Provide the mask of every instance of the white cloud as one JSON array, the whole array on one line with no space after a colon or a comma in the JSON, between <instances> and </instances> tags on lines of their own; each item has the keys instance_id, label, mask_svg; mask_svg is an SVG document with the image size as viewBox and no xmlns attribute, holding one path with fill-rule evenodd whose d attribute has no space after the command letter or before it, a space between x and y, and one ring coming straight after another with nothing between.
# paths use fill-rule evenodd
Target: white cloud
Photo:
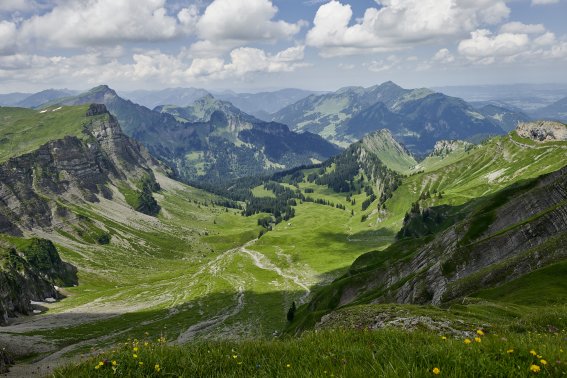
<instances>
[{"instance_id":1,"label":"white cloud","mask_svg":"<svg viewBox=\"0 0 567 378\"><path fill-rule=\"evenodd\" d=\"M144 1L132 0L80 0L61 2L48 13L41 15L36 15L24 21L21 26L21 34L25 40L46 40L49 45L59 47L82 47L89 45L120 43L131 41L155 41L171 39L181 33L181 27L185 29L190 28L193 14L191 9L180 11L177 18L167 14L165 6L166 0L148 0Z\"/></svg>"},{"instance_id":2,"label":"white cloud","mask_svg":"<svg viewBox=\"0 0 567 378\"><path fill-rule=\"evenodd\" d=\"M315 16L313 28L308 32L306 40L307 45L320 48L322 56L333 56L372 51L387 51L429 43L445 38L452 38L486 24L495 24L508 17L510 11L504 0L380 0L381 8L368 8L363 17L350 26L353 16L352 6L333 0L320 6Z\"/></svg>"},{"instance_id":3,"label":"white cloud","mask_svg":"<svg viewBox=\"0 0 567 378\"><path fill-rule=\"evenodd\" d=\"M546 30L543 24L526 24L519 22L510 22L505 24L500 27L500 33L513 33L536 34L540 34L545 32Z\"/></svg>"},{"instance_id":4,"label":"white cloud","mask_svg":"<svg viewBox=\"0 0 567 378\"><path fill-rule=\"evenodd\" d=\"M5 21L0 21L0 55L8 53L12 53L16 45L17 33L16 24L11 22Z\"/></svg>"},{"instance_id":5,"label":"white cloud","mask_svg":"<svg viewBox=\"0 0 567 378\"><path fill-rule=\"evenodd\" d=\"M532 0L532 5L543 5L554 4L559 3L560 0Z\"/></svg>"},{"instance_id":6,"label":"white cloud","mask_svg":"<svg viewBox=\"0 0 567 378\"><path fill-rule=\"evenodd\" d=\"M546 33L538 37L533 42L537 45L543 46L550 45L554 44L556 42L556 38L554 33L550 32L546 32Z\"/></svg>"},{"instance_id":7,"label":"white cloud","mask_svg":"<svg viewBox=\"0 0 567 378\"><path fill-rule=\"evenodd\" d=\"M283 21L272 21L278 10L270 0L214 0L206 9L203 15L198 22L197 27L199 36L204 40L211 41L248 41L267 40L271 41L290 37L298 33L301 27L301 23L294 24Z\"/></svg>"},{"instance_id":8,"label":"white cloud","mask_svg":"<svg viewBox=\"0 0 567 378\"><path fill-rule=\"evenodd\" d=\"M447 63L451 63L455 61L455 57L453 55L447 48L442 48L444 49L440 49L434 56L433 59L434 61L447 64Z\"/></svg>"},{"instance_id":9,"label":"white cloud","mask_svg":"<svg viewBox=\"0 0 567 378\"><path fill-rule=\"evenodd\" d=\"M0 12L18 11L31 9L32 5L31 2L27 0L3 0L0 4Z\"/></svg>"},{"instance_id":10,"label":"white cloud","mask_svg":"<svg viewBox=\"0 0 567 378\"><path fill-rule=\"evenodd\" d=\"M526 50L530 42L527 34L521 34L505 33L494 35L488 30L482 29L471 32L471 38L460 42L458 46L459 53L464 56L471 59L488 58L499 56L509 56L520 53Z\"/></svg>"}]
</instances>

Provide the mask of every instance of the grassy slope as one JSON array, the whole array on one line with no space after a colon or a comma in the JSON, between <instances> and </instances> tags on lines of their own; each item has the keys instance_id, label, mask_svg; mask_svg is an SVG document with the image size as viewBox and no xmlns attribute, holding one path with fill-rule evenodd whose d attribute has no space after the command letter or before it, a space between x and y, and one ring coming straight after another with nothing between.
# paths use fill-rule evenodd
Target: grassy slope
<instances>
[{"instance_id":1,"label":"grassy slope","mask_svg":"<svg viewBox=\"0 0 567 378\"><path fill-rule=\"evenodd\" d=\"M434 169L409 177L388 203L386 215L378 213L372 204L366 212L370 218L362 223L360 205L366 197L364 193L354 196L356 206L346 202L346 195L332 192L328 188L305 182L299 184L300 188L315 190L309 196L345 205L347 210L311 203L299 204L296 208L296 217L277 226L248 249L261 253L260 264L241 249L229 250L257 237L259 229L256 222L258 217L244 218L234 211L210 205L213 195L162 178L163 193L156 196L163 209L158 222L153 218L144 217L123 206L104 202L72 209L95 220L97 226L110 232L113 236L110 246L100 246L74 241L64 235L48 235L58 243L63 258L80 267L80 286L68 289L69 298L52 306L47 316L72 310L80 314L112 313L118 315L112 318L95 318L91 323L31 332L55 343L60 347L86 340L85 344L66 353L73 354L87 350L92 346L105 346L147 332L153 335L163 334L172 341L192 325L227 313L231 315L214 326L208 328L196 337L251 336L266 336L284 327L286 311L292 300L299 300L303 295L305 287L335 278L347 269L355 258L365 252L386 247L393 239L409 206L423 190L437 189L444 192L444 198L427 200L431 203L460 204L467 200L469 191L472 195L486 194L517 180L557 169L567 156L563 144L552 148L516 145L510 139L500 138L468 153L463 153L441 172ZM512 164L510 179L501 177L489 182L486 175ZM243 307L232 314L231 310L237 307L239 291L243 293ZM41 322L43 315L33 319ZM446 179L440 176L447 171Z\"/></svg>"},{"instance_id":2,"label":"grassy slope","mask_svg":"<svg viewBox=\"0 0 567 378\"><path fill-rule=\"evenodd\" d=\"M43 144L51 140L62 138L67 135L78 136L82 136L83 125L87 121L86 112L89 106L81 106L77 107L48 108L43 112L30 109L18 108L0 107L0 161L5 161L11 157L21 155L25 153L33 151Z\"/></svg>"}]
</instances>

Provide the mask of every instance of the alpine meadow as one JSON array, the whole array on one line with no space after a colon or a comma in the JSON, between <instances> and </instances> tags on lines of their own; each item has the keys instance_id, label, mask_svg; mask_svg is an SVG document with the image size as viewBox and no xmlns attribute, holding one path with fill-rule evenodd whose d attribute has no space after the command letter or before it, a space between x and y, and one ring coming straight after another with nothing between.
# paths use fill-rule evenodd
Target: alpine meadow
<instances>
[{"instance_id":1,"label":"alpine meadow","mask_svg":"<svg viewBox=\"0 0 567 378\"><path fill-rule=\"evenodd\" d=\"M331 0L311 1L259 0L8 0L0 2L0 377L100 377L506 377L567 377L567 34L565 0Z\"/></svg>"}]
</instances>

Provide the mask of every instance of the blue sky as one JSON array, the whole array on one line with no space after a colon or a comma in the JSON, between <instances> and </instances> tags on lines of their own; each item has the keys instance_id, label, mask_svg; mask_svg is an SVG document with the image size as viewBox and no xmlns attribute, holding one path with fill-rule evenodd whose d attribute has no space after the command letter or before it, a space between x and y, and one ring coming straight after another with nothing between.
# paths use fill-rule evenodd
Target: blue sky
<instances>
[{"instance_id":1,"label":"blue sky","mask_svg":"<svg viewBox=\"0 0 567 378\"><path fill-rule=\"evenodd\" d=\"M258 91L288 87L322 90L332 90L349 85L368 86L392 80L406 87L482 84L567 82L567 0L199 0L1 0L0 5L0 92L40 90L46 88L64 88L84 89L103 83L118 89L156 89L175 86Z\"/></svg>"}]
</instances>

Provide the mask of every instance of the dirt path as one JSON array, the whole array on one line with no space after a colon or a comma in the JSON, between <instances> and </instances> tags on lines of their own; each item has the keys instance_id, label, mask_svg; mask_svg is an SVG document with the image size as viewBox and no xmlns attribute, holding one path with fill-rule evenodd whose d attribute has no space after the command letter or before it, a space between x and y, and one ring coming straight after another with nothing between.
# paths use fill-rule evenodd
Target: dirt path
<instances>
[{"instance_id":1,"label":"dirt path","mask_svg":"<svg viewBox=\"0 0 567 378\"><path fill-rule=\"evenodd\" d=\"M283 278L291 281L296 285L302 288L305 292L303 296L299 300L300 304L305 302L309 296L311 292L307 282L303 282L298 276L286 273L280 268L269 260L265 255L259 252L248 249L248 246L244 246L240 248L241 252L250 256L255 265L256 266L261 269L271 271L277 274Z\"/></svg>"}]
</instances>

